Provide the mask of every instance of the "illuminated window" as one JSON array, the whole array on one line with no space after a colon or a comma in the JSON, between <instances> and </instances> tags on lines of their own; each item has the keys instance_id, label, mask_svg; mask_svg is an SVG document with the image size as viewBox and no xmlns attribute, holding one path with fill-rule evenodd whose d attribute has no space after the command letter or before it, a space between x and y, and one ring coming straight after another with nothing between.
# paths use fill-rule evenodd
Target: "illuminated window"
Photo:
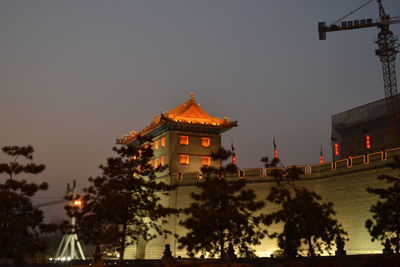
<instances>
[{"instance_id":1,"label":"illuminated window","mask_svg":"<svg viewBox=\"0 0 400 267\"><path fill-rule=\"evenodd\" d=\"M204 147L209 147L210 145L210 138L206 137L202 137L201 140L201 145Z\"/></svg>"},{"instance_id":2,"label":"illuminated window","mask_svg":"<svg viewBox=\"0 0 400 267\"><path fill-rule=\"evenodd\" d=\"M209 156L203 156L202 159L202 165L205 166L210 166L211 161L211 157Z\"/></svg>"},{"instance_id":3,"label":"illuminated window","mask_svg":"<svg viewBox=\"0 0 400 267\"><path fill-rule=\"evenodd\" d=\"M165 156L161 156L161 158L160 162L163 167L165 164Z\"/></svg>"},{"instance_id":4,"label":"illuminated window","mask_svg":"<svg viewBox=\"0 0 400 267\"><path fill-rule=\"evenodd\" d=\"M158 167L159 163L159 159L157 157L154 161L154 167Z\"/></svg>"},{"instance_id":5,"label":"illuminated window","mask_svg":"<svg viewBox=\"0 0 400 267\"><path fill-rule=\"evenodd\" d=\"M165 136L161 138L161 147L165 147L166 145L166 137Z\"/></svg>"},{"instance_id":6,"label":"illuminated window","mask_svg":"<svg viewBox=\"0 0 400 267\"><path fill-rule=\"evenodd\" d=\"M186 165L189 164L189 155L180 155L180 164Z\"/></svg>"},{"instance_id":7,"label":"illuminated window","mask_svg":"<svg viewBox=\"0 0 400 267\"><path fill-rule=\"evenodd\" d=\"M189 137L187 136L180 136L180 144L183 145L188 145L189 143Z\"/></svg>"},{"instance_id":8,"label":"illuminated window","mask_svg":"<svg viewBox=\"0 0 400 267\"><path fill-rule=\"evenodd\" d=\"M158 150L159 146L159 140L156 140L154 144L155 151L156 150Z\"/></svg>"}]
</instances>

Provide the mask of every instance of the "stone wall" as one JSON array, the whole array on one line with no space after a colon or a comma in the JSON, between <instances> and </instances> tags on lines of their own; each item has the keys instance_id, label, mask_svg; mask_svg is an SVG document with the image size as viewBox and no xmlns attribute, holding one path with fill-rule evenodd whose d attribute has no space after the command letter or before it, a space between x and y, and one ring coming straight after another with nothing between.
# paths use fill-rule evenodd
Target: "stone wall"
<instances>
[{"instance_id":1,"label":"stone wall","mask_svg":"<svg viewBox=\"0 0 400 267\"><path fill-rule=\"evenodd\" d=\"M385 183L377 179L377 175L384 174L398 176L398 172L387 167L386 163L392 160L393 156L400 155L400 149L394 149L389 151L375 153L350 159L309 166L299 166L305 172L298 183L320 194L325 200L333 202L337 217L349 235L349 240L346 244L345 248L348 254L360 254L381 253L382 247L379 242L371 242L371 238L365 227L365 221L372 216L369 211L371 205L375 203L377 198L366 191L366 187L386 187ZM191 203L190 193L198 189L195 185L199 180L197 173L182 173L182 180L176 181L176 173L171 173L168 177L171 183L177 184L177 188L171 193L169 199L164 201L171 207L180 208L186 207ZM227 179L246 179L248 187L254 190L257 194L259 199L265 200L271 187L275 184L272 178L267 175L270 170L266 169L246 169L237 175L224 177ZM162 257L163 246L170 243L173 257L186 257L186 251L179 250L175 238L169 236L158 238L149 242L146 246L146 258L158 259ZM255 247L257 256L268 257L277 249L276 241L265 238L259 246ZM182 236L186 230L177 223L183 218L174 218L170 219L168 226L171 231ZM267 201L263 213L269 213L276 208ZM280 229L281 225L273 225L267 229L274 232Z\"/></svg>"}]
</instances>

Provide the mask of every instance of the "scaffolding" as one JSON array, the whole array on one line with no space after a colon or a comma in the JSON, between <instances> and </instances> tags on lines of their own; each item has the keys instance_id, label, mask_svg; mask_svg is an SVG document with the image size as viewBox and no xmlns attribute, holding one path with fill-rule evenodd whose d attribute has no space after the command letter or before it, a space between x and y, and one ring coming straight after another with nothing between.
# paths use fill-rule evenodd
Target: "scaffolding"
<instances>
[{"instance_id":1,"label":"scaffolding","mask_svg":"<svg viewBox=\"0 0 400 267\"><path fill-rule=\"evenodd\" d=\"M385 98L336 114L332 116L332 147L333 159L336 160L368 153L389 149L394 147L391 141L391 123L391 117L387 111L388 106ZM399 100L400 96L396 95L397 100ZM368 138L368 146L367 143L366 138ZM400 123L398 119L396 123ZM335 152L334 146L336 146L336 150Z\"/></svg>"},{"instance_id":2,"label":"scaffolding","mask_svg":"<svg viewBox=\"0 0 400 267\"><path fill-rule=\"evenodd\" d=\"M336 114L332 116L332 128L344 127L369 121L376 119L383 118L387 116L385 99L381 99L355 108Z\"/></svg>"}]
</instances>

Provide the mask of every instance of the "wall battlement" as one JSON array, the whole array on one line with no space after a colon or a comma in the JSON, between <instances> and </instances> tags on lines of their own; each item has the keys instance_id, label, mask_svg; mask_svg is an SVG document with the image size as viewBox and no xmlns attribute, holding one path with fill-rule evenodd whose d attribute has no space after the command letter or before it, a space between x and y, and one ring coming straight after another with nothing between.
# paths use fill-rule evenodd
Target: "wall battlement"
<instances>
[{"instance_id":1,"label":"wall battlement","mask_svg":"<svg viewBox=\"0 0 400 267\"><path fill-rule=\"evenodd\" d=\"M306 180L313 179L317 179L326 178L338 175L347 174L372 169L384 168L388 160L390 161L394 156L400 156L400 147L393 149L357 156L351 158L328 162L320 164L308 165L300 165L296 167L302 170L303 174L299 177ZM253 182L274 182L273 178L270 174L275 168L248 168L239 170L234 174L226 174L224 178L229 180L236 179L247 179ZM191 172L189 173L172 173L171 178L174 183L174 176L176 185L192 185L203 178L199 172Z\"/></svg>"},{"instance_id":2,"label":"wall battlement","mask_svg":"<svg viewBox=\"0 0 400 267\"><path fill-rule=\"evenodd\" d=\"M377 201L377 197L367 192L367 187L380 188L388 185L376 177L383 174L392 175L398 175L398 171L392 170L386 163L393 161L394 156L400 156L400 147L389 150L371 153L350 158L318 164L303 166L298 166L303 172L298 183L317 193L326 201L333 203L337 218L349 235L345 248L348 254L368 254L381 253L383 248L380 242L371 242L371 237L365 227L365 221L371 218L370 207ZM191 194L199 189L195 186L204 178L198 172L178 173L173 172L163 176L177 186L169 200L169 206L180 209L185 208L192 202ZM234 174L226 174L224 179L231 180L242 179L246 181L248 188L254 190L259 200L264 200L268 193L275 184L274 178L270 175L274 168L249 168L240 170ZM278 248L275 240L265 238L256 248L256 254L261 257L269 256ZM187 231L179 223L179 218L170 221L170 227L176 233L180 235ZM174 256L185 256L185 251L179 250L176 240L172 238L166 241L172 244ZM276 209L273 203L267 203L261 212L267 214ZM282 224L268 226L269 231L278 231L282 228Z\"/></svg>"}]
</instances>

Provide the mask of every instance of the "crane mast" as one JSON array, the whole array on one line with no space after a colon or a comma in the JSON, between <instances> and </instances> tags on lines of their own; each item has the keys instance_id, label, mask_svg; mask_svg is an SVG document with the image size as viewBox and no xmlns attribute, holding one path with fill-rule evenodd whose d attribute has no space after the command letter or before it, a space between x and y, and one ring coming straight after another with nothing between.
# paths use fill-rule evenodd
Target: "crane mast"
<instances>
[{"instance_id":1,"label":"crane mast","mask_svg":"<svg viewBox=\"0 0 400 267\"><path fill-rule=\"evenodd\" d=\"M381 1L379 1L379 12L381 24L377 40L378 48L375 55L379 56L382 66L384 86L384 90L386 102L386 109L388 116L388 120L391 142L393 146L399 146L399 124L398 122L399 110L397 92L397 87L395 63L396 55L397 52L396 47L397 40L393 34L393 32L389 30L390 18L385 12Z\"/></svg>"},{"instance_id":2,"label":"crane mast","mask_svg":"<svg viewBox=\"0 0 400 267\"><path fill-rule=\"evenodd\" d=\"M383 7L382 0L377 0L379 7L379 21L374 21L371 19L364 19L358 20L342 21L347 17L366 5L372 2L374 0L369 0L368 2L331 24L330 26L326 26L325 22L318 22L319 40L326 40L326 32L349 30L362 28L375 27L381 28L376 41L378 48L375 53L379 58L382 64L383 79L384 83L384 88L386 107L386 111L388 119L388 124L390 143L392 147L396 147L400 145L399 109L395 64L398 45L397 39L389 29L390 24L400 23L400 17L391 18L385 11Z\"/></svg>"}]
</instances>

